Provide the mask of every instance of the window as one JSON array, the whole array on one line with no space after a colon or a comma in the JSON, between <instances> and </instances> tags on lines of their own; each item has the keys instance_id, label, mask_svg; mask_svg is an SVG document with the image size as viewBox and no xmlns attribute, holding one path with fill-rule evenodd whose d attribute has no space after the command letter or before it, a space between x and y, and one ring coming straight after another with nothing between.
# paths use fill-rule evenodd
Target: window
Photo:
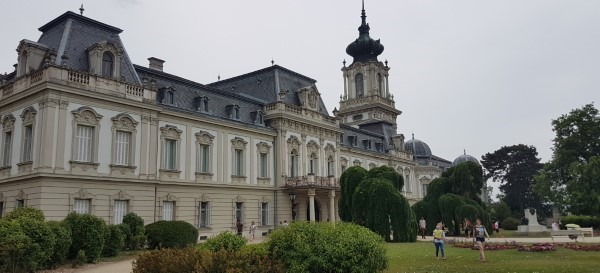
<instances>
[{"instance_id":1,"label":"window","mask_svg":"<svg viewBox=\"0 0 600 273\"><path fill-rule=\"evenodd\" d=\"M168 221L172 221L176 218L174 216L175 202L173 201L164 201L163 204L163 218L162 220Z\"/></svg>"},{"instance_id":2,"label":"window","mask_svg":"<svg viewBox=\"0 0 600 273\"><path fill-rule=\"evenodd\" d=\"M234 110L234 114L233 117L235 119L239 119L240 117L240 113L239 108L236 107Z\"/></svg>"},{"instance_id":3,"label":"window","mask_svg":"<svg viewBox=\"0 0 600 273\"><path fill-rule=\"evenodd\" d=\"M94 127L81 125L77 125L76 142L77 147L76 148L76 156L75 160L82 162L92 162L92 151L94 139Z\"/></svg>"},{"instance_id":4,"label":"window","mask_svg":"<svg viewBox=\"0 0 600 273\"><path fill-rule=\"evenodd\" d=\"M174 93L171 91L167 91L165 94L165 98L164 103L166 104L173 105L174 103Z\"/></svg>"},{"instance_id":5,"label":"window","mask_svg":"<svg viewBox=\"0 0 600 273\"><path fill-rule=\"evenodd\" d=\"M108 52L104 52L103 54L102 61L102 76L107 77L112 77L113 75L113 65L114 63L112 54Z\"/></svg>"},{"instance_id":6,"label":"window","mask_svg":"<svg viewBox=\"0 0 600 273\"><path fill-rule=\"evenodd\" d=\"M262 226L266 226L270 224L269 213L270 215L269 203L261 203L261 224Z\"/></svg>"},{"instance_id":7,"label":"window","mask_svg":"<svg viewBox=\"0 0 600 273\"><path fill-rule=\"evenodd\" d=\"M117 225L122 223L124 215L126 215L128 211L128 203L130 203L126 200L117 200L115 201L114 212L114 224Z\"/></svg>"},{"instance_id":8,"label":"window","mask_svg":"<svg viewBox=\"0 0 600 273\"><path fill-rule=\"evenodd\" d=\"M357 98L360 98L364 96L364 92L363 75L360 73L358 73L355 77L355 82L356 94Z\"/></svg>"},{"instance_id":9,"label":"window","mask_svg":"<svg viewBox=\"0 0 600 273\"><path fill-rule=\"evenodd\" d=\"M427 195L428 189L429 184L422 184L422 197L425 197Z\"/></svg>"},{"instance_id":10,"label":"window","mask_svg":"<svg viewBox=\"0 0 600 273\"><path fill-rule=\"evenodd\" d=\"M200 202L198 215L199 215L198 227L202 227L205 228L210 226L210 203L208 202Z\"/></svg>"},{"instance_id":11,"label":"window","mask_svg":"<svg viewBox=\"0 0 600 273\"><path fill-rule=\"evenodd\" d=\"M377 74L377 79L378 85L379 95L383 95L384 93L383 86L383 82L382 77L380 73Z\"/></svg>"},{"instance_id":12,"label":"window","mask_svg":"<svg viewBox=\"0 0 600 273\"><path fill-rule=\"evenodd\" d=\"M209 111L209 109L208 98L205 97L202 99L201 106L202 111L208 113Z\"/></svg>"},{"instance_id":13,"label":"window","mask_svg":"<svg viewBox=\"0 0 600 273\"><path fill-rule=\"evenodd\" d=\"M233 105L229 105L226 107L230 119L234 119L239 120L240 118L240 107L236 104L231 104Z\"/></svg>"},{"instance_id":14,"label":"window","mask_svg":"<svg viewBox=\"0 0 600 273\"><path fill-rule=\"evenodd\" d=\"M17 199L16 202L15 208L22 208L26 205L23 204L25 203L23 199Z\"/></svg>"},{"instance_id":15,"label":"window","mask_svg":"<svg viewBox=\"0 0 600 273\"><path fill-rule=\"evenodd\" d=\"M309 175L316 175L317 173L318 159L315 153L311 154L309 162Z\"/></svg>"},{"instance_id":16,"label":"window","mask_svg":"<svg viewBox=\"0 0 600 273\"><path fill-rule=\"evenodd\" d=\"M295 150L293 150L290 157L290 163L291 161L290 168L290 177L297 177L298 175L298 152Z\"/></svg>"},{"instance_id":17,"label":"window","mask_svg":"<svg viewBox=\"0 0 600 273\"><path fill-rule=\"evenodd\" d=\"M210 158L210 146L208 145L200 145L199 158L199 171L203 173L209 173L210 171L210 164L209 166Z\"/></svg>"},{"instance_id":18,"label":"window","mask_svg":"<svg viewBox=\"0 0 600 273\"><path fill-rule=\"evenodd\" d=\"M165 139L165 169L170 170L176 170L177 168L176 164L177 150L177 141L172 139Z\"/></svg>"},{"instance_id":19,"label":"window","mask_svg":"<svg viewBox=\"0 0 600 273\"><path fill-rule=\"evenodd\" d=\"M234 171L236 176L242 176L244 175L243 170L244 169L243 162L243 150L237 149L235 149L234 164Z\"/></svg>"},{"instance_id":20,"label":"window","mask_svg":"<svg viewBox=\"0 0 600 273\"><path fill-rule=\"evenodd\" d=\"M32 161L32 157L33 137L33 127L32 125L28 125L24 127L23 148L22 162L28 162Z\"/></svg>"},{"instance_id":21,"label":"window","mask_svg":"<svg viewBox=\"0 0 600 273\"><path fill-rule=\"evenodd\" d=\"M89 213L90 205L90 199L75 199L74 202L73 211L74 211L79 214L84 214Z\"/></svg>"},{"instance_id":22,"label":"window","mask_svg":"<svg viewBox=\"0 0 600 273\"><path fill-rule=\"evenodd\" d=\"M405 176L404 187L406 192L411 192L410 182L409 177L409 175L407 175Z\"/></svg>"},{"instance_id":23,"label":"window","mask_svg":"<svg viewBox=\"0 0 600 273\"><path fill-rule=\"evenodd\" d=\"M235 205L236 209L235 210L236 223L238 220L241 221L243 224L243 202L236 202Z\"/></svg>"},{"instance_id":24,"label":"window","mask_svg":"<svg viewBox=\"0 0 600 273\"><path fill-rule=\"evenodd\" d=\"M122 131L117 131L115 137L115 165L124 165L126 166L131 165L130 160L130 149L131 133Z\"/></svg>"},{"instance_id":25,"label":"window","mask_svg":"<svg viewBox=\"0 0 600 273\"><path fill-rule=\"evenodd\" d=\"M3 153L2 161L2 165L5 166L10 166L11 164L11 157L12 137L12 131L9 131L4 133Z\"/></svg>"},{"instance_id":26,"label":"window","mask_svg":"<svg viewBox=\"0 0 600 273\"><path fill-rule=\"evenodd\" d=\"M260 153L260 173L259 177L265 178L269 176L268 173L268 155L265 153Z\"/></svg>"},{"instance_id":27,"label":"window","mask_svg":"<svg viewBox=\"0 0 600 273\"><path fill-rule=\"evenodd\" d=\"M333 157L329 157L328 159L328 163L327 174L329 177L334 176L334 162Z\"/></svg>"},{"instance_id":28,"label":"window","mask_svg":"<svg viewBox=\"0 0 600 273\"><path fill-rule=\"evenodd\" d=\"M4 206L4 202L0 202L0 218L4 217L3 216Z\"/></svg>"}]
</instances>

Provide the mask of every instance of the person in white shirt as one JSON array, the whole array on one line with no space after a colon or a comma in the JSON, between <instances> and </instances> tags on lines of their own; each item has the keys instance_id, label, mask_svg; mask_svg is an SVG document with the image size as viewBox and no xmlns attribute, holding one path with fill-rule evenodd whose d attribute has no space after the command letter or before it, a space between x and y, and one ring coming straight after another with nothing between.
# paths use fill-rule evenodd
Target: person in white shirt
<instances>
[{"instance_id":1,"label":"person in white shirt","mask_svg":"<svg viewBox=\"0 0 600 273\"><path fill-rule=\"evenodd\" d=\"M425 237L426 229L426 222L424 218L425 217L421 217L421 219L419 221L419 227L422 238L423 239L427 238Z\"/></svg>"},{"instance_id":2,"label":"person in white shirt","mask_svg":"<svg viewBox=\"0 0 600 273\"><path fill-rule=\"evenodd\" d=\"M557 231L560 230L558 223L555 221L553 221L551 226L553 231Z\"/></svg>"}]
</instances>

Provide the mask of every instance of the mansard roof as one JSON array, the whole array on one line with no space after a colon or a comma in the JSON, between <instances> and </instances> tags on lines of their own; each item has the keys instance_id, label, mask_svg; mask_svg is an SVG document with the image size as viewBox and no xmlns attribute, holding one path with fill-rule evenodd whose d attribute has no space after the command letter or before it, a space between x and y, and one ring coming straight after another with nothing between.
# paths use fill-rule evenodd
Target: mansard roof
<instances>
[{"instance_id":1,"label":"mansard roof","mask_svg":"<svg viewBox=\"0 0 600 273\"><path fill-rule=\"evenodd\" d=\"M361 150L382 154L387 154L389 149L389 142L387 138L383 135L371 131L353 127L348 125L340 124L340 128L344 131L340 140L340 144L343 146L350 147ZM356 145L353 144L348 137L357 137ZM378 151L376 145L374 145L379 143L383 145L383 149ZM371 147L365 147L364 141L371 141Z\"/></svg>"}]
</instances>

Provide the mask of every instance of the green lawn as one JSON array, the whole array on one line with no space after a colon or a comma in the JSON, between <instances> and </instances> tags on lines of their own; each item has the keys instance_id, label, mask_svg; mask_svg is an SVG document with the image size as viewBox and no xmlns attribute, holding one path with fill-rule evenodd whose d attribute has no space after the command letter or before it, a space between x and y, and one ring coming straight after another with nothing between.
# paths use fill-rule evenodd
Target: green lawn
<instances>
[{"instance_id":1,"label":"green lawn","mask_svg":"<svg viewBox=\"0 0 600 273\"><path fill-rule=\"evenodd\" d=\"M600 252L596 251L587 252L583 251L575 251L558 246L555 252L520 252L515 249L495 251L486 251L487 262L479 262L479 252L475 250L451 247L451 244L446 244L445 249L447 260L435 260L435 248L432 242L417 242L419 243L388 244L389 268L386 272L392 273L401 272L425 272L429 273L438 272L444 273L451 272L471 272L484 273L495 272L512 273L531 272L542 273L575 272L579 273L600 271Z\"/></svg>"}]
</instances>

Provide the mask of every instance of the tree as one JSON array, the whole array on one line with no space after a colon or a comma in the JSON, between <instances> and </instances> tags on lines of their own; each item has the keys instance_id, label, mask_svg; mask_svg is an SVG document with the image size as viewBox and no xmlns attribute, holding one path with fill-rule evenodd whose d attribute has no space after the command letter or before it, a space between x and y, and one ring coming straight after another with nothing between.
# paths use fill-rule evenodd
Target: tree
<instances>
[{"instance_id":1,"label":"tree","mask_svg":"<svg viewBox=\"0 0 600 273\"><path fill-rule=\"evenodd\" d=\"M342 221L348 222L352 222L352 197L354 193L356 188L363 179L367 176L367 171L363 168L359 166L354 166L349 168L341 175L340 180L340 186L341 196L338 202L339 214Z\"/></svg>"},{"instance_id":2,"label":"tree","mask_svg":"<svg viewBox=\"0 0 600 273\"><path fill-rule=\"evenodd\" d=\"M592 156L587 163L577 163L572 165L570 172L573 178L567 183L566 188L570 194L568 200L571 205L570 209L572 213L583 215L600 215L600 156Z\"/></svg>"},{"instance_id":3,"label":"tree","mask_svg":"<svg viewBox=\"0 0 600 273\"><path fill-rule=\"evenodd\" d=\"M533 192L531 185L534 177L544 165L540 163L540 158L537 157L538 153L535 147L519 144L520 145L504 146L492 153L488 153L483 156L481 162L486 171L485 178L501 183L499 188L502 193L501 200L510 207L511 211L522 213L525 208L531 208L541 209L541 204L540 199L537 194Z\"/></svg>"},{"instance_id":4,"label":"tree","mask_svg":"<svg viewBox=\"0 0 600 273\"><path fill-rule=\"evenodd\" d=\"M583 213L594 212L598 214L598 209L594 210L589 202L580 203L587 193L599 192L600 186L596 181L600 180L597 172L587 172L588 167L594 167L593 158L600 156L600 116L599 111L592 103L571 111L569 114L563 115L552 121L553 130L556 135L554 139L552 160L548 162L534 179L533 188L545 201L570 207L573 213Z\"/></svg>"}]
</instances>

